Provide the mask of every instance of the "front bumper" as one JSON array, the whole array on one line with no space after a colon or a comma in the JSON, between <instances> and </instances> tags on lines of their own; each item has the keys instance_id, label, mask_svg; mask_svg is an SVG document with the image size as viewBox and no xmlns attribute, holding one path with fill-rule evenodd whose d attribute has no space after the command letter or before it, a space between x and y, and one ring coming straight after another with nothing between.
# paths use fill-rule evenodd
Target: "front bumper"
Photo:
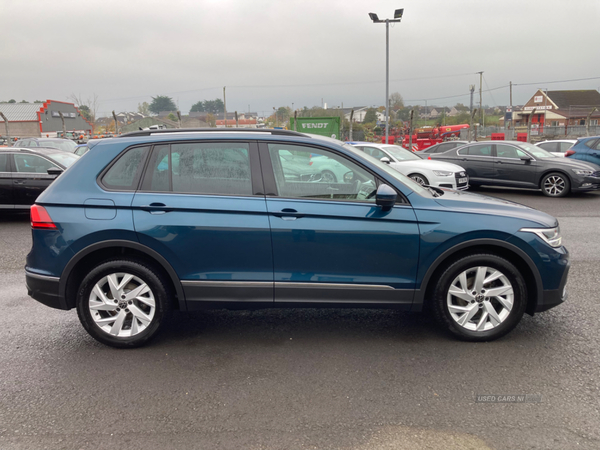
<instances>
[{"instance_id":1,"label":"front bumper","mask_svg":"<svg viewBox=\"0 0 600 450\"><path fill-rule=\"evenodd\" d=\"M566 268L564 272L558 289L548 290L544 290L541 302L538 302L535 309L535 312L541 312L546 311L554 307L559 305L568 299L568 295L566 289L568 274L570 267L570 262L568 262Z\"/></svg>"},{"instance_id":2,"label":"front bumper","mask_svg":"<svg viewBox=\"0 0 600 450\"><path fill-rule=\"evenodd\" d=\"M581 176L573 179L573 185L571 190L575 192L587 191L596 190L600 189L600 172L595 172L592 176L588 176L584 177Z\"/></svg>"},{"instance_id":3,"label":"front bumper","mask_svg":"<svg viewBox=\"0 0 600 450\"><path fill-rule=\"evenodd\" d=\"M34 299L47 306L58 309L68 310L66 303L59 295L59 278L55 277L36 274L26 270L26 284L28 291L28 295Z\"/></svg>"}]
</instances>

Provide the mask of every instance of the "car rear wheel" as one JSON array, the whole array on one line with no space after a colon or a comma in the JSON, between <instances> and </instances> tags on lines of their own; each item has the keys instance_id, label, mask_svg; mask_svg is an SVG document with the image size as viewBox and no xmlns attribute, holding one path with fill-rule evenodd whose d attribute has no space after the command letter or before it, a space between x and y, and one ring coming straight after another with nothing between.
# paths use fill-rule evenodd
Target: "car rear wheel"
<instances>
[{"instance_id":1,"label":"car rear wheel","mask_svg":"<svg viewBox=\"0 0 600 450\"><path fill-rule=\"evenodd\" d=\"M474 254L460 259L449 265L440 277L433 294L433 310L438 321L456 336L464 340L475 341L487 341L497 339L512 330L522 318L526 305L526 287L522 276L516 267L507 260L498 256L489 254Z\"/></svg>"},{"instance_id":2,"label":"car rear wheel","mask_svg":"<svg viewBox=\"0 0 600 450\"><path fill-rule=\"evenodd\" d=\"M544 195L551 197L562 197L567 195L570 191L570 181L568 177L560 173L550 173L543 177L541 184L541 188Z\"/></svg>"},{"instance_id":3,"label":"car rear wheel","mask_svg":"<svg viewBox=\"0 0 600 450\"><path fill-rule=\"evenodd\" d=\"M83 326L93 338L106 345L122 348L130 348L142 346L156 335L171 312L171 296L166 282L160 273L151 266L139 261L124 259L107 261L97 266L85 277L80 286L77 301L78 316Z\"/></svg>"},{"instance_id":4,"label":"car rear wheel","mask_svg":"<svg viewBox=\"0 0 600 450\"><path fill-rule=\"evenodd\" d=\"M410 174L409 177L419 184L422 185L429 185L429 181L428 180L424 175L420 174L412 173L414 174Z\"/></svg>"}]
</instances>

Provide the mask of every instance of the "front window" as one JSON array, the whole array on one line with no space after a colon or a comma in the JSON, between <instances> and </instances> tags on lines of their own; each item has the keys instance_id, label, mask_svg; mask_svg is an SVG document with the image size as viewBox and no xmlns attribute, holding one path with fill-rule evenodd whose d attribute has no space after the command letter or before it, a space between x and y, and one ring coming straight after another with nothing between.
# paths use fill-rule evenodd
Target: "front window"
<instances>
[{"instance_id":1,"label":"front window","mask_svg":"<svg viewBox=\"0 0 600 450\"><path fill-rule=\"evenodd\" d=\"M295 198L329 199L338 200L355 200L367 202L375 202L375 196L377 189L377 184L374 176L351 161L331 151L296 145L269 143L268 146L279 196Z\"/></svg>"},{"instance_id":2,"label":"front window","mask_svg":"<svg viewBox=\"0 0 600 450\"><path fill-rule=\"evenodd\" d=\"M496 144L497 157L502 158L508 158L519 159L522 157L527 157L528 155L526 153L511 145L503 144Z\"/></svg>"},{"instance_id":3,"label":"front window","mask_svg":"<svg viewBox=\"0 0 600 450\"><path fill-rule=\"evenodd\" d=\"M49 161L37 155L22 153L24 154L20 154L14 155L15 166L18 173L28 173L47 174L47 170L51 168L58 168Z\"/></svg>"}]
</instances>

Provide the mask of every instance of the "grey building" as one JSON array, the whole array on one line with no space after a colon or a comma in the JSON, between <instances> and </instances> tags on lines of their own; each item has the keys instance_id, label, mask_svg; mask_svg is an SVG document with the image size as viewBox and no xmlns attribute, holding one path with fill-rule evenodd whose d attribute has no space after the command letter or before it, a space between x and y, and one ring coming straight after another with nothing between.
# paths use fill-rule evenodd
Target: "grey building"
<instances>
[{"instance_id":1,"label":"grey building","mask_svg":"<svg viewBox=\"0 0 600 450\"><path fill-rule=\"evenodd\" d=\"M63 131L63 120L66 131L74 131L82 133L91 134L94 126L84 118L74 104L52 100L48 100L43 103L0 103L0 110L6 117L8 121L9 133L11 137L35 137L56 136L57 132ZM5 135L5 126L4 121L0 115L0 134Z\"/></svg>"}]
</instances>

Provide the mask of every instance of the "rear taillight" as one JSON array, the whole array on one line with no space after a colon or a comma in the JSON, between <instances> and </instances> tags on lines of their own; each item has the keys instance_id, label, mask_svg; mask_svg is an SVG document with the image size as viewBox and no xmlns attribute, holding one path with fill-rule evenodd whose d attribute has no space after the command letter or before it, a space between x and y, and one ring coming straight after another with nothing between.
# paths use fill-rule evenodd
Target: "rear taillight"
<instances>
[{"instance_id":1,"label":"rear taillight","mask_svg":"<svg viewBox=\"0 0 600 450\"><path fill-rule=\"evenodd\" d=\"M31 225L33 229L57 229L51 218L45 208L41 206L37 205L32 205L30 211L31 221Z\"/></svg>"},{"instance_id":2,"label":"rear taillight","mask_svg":"<svg viewBox=\"0 0 600 450\"><path fill-rule=\"evenodd\" d=\"M574 150L570 149L568 150L567 150L564 156L567 157L568 157L575 154L576 152Z\"/></svg>"}]
</instances>

